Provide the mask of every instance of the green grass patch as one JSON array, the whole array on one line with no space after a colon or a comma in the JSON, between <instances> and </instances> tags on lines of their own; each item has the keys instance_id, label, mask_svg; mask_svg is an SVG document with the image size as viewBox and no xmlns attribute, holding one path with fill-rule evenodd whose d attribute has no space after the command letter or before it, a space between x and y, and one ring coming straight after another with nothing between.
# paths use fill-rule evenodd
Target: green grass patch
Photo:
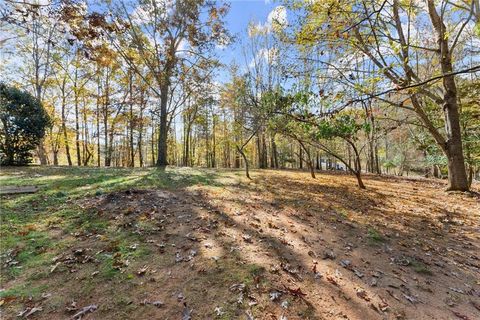
<instances>
[{"instance_id":1,"label":"green grass patch","mask_svg":"<svg viewBox=\"0 0 480 320\"><path fill-rule=\"evenodd\" d=\"M414 260L410 263L413 268L415 272L426 275L433 275L433 272L429 269L427 265L420 261Z\"/></svg>"},{"instance_id":2,"label":"green grass patch","mask_svg":"<svg viewBox=\"0 0 480 320\"><path fill-rule=\"evenodd\" d=\"M367 236L369 240L373 243L380 243L385 241L385 239L382 234L375 229L373 228L369 228L367 232Z\"/></svg>"},{"instance_id":3,"label":"green grass patch","mask_svg":"<svg viewBox=\"0 0 480 320\"><path fill-rule=\"evenodd\" d=\"M2 247L0 263L2 266L10 260L10 267L3 268L1 276L2 281L5 280L4 277L11 278L17 277L27 269L45 265L51 257L51 254L46 254L46 252L52 245L52 241L46 232L31 231L24 235L10 234L2 235Z\"/></svg>"},{"instance_id":4,"label":"green grass patch","mask_svg":"<svg viewBox=\"0 0 480 320\"><path fill-rule=\"evenodd\" d=\"M32 286L27 283L25 283L20 285L0 292L0 299L6 297L29 298L29 297L36 298L40 297L43 292L47 289L47 285L36 286Z\"/></svg>"}]
</instances>

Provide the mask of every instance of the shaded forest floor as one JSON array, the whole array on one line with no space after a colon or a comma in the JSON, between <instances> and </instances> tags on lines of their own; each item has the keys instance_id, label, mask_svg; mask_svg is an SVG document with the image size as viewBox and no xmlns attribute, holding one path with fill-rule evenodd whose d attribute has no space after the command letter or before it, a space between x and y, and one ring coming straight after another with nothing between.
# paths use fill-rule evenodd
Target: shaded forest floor
<instances>
[{"instance_id":1,"label":"shaded forest floor","mask_svg":"<svg viewBox=\"0 0 480 320\"><path fill-rule=\"evenodd\" d=\"M275 319L480 319L480 199L478 194L446 193L443 181L370 176L365 177L366 190L357 189L353 178L342 174L320 173L314 181L304 172L266 170L252 172L253 181L245 180L242 171L170 168L163 172L151 169L49 168L32 167L2 169L0 185L38 185L41 191L33 194L3 196L1 200L1 257L0 319L14 319L19 316L36 319Z\"/></svg>"}]
</instances>

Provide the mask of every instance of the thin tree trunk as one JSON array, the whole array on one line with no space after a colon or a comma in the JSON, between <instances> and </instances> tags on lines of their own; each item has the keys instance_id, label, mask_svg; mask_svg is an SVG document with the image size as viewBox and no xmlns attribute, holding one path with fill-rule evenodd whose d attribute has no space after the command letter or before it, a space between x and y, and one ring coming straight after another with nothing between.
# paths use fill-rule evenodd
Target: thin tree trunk
<instances>
[{"instance_id":1,"label":"thin tree trunk","mask_svg":"<svg viewBox=\"0 0 480 320\"><path fill-rule=\"evenodd\" d=\"M108 136L108 124L110 97L109 77L110 77L108 68L106 69L105 90L105 95L103 113L104 138L104 148L105 156L104 163L105 161L105 166L109 167L111 164L111 155L109 152L110 149L109 144L113 144L113 141L109 141Z\"/></svg>"},{"instance_id":2,"label":"thin tree trunk","mask_svg":"<svg viewBox=\"0 0 480 320\"><path fill-rule=\"evenodd\" d=\"M245 162L245 169L246 177L251 180L251 178L249 174L249 165L248 160L245 154L241 148L237 146L237 151L240 153L243 158Z\"/></svg>"},{"instance_id":3,"label":"thin tree trunk","mask_svg":"<svg viewBox=\"0 0 480 320\"><path fill-rule=\"evenodd\" d=\"M61 115L61 119L62 123L61 123L64 141L65 148L68 164L70 166L72 166L72 161L70 151L68 135L66 124L66 91L65 93L66 78L64 78L62 83L61 90L62 94Z\"/></svg>"},{"instance_id":4,"label":"thin tree trunk","mask_svg":"<svg viewBox=\"0 0 480 320\"><path fill-rule=\"evenodd\" d=\"M75 122L75 140L76 150L77 166L81 166L81 160L80 139L79 110L79 101L77 84L78 76L78 62L75 68L74 79L73 87L74 85L74 100Z\"/></svg>"},{"instance_id":5,"label":"thin tree trunk","mask_svg":"<svg viewBox=\"0 0 480 320\"><path fill-rule=\"evenodd\" d=\"M133 75L132 70L129 70L129 107L130 107L129 112L129 156L130 160L129 163L129 167L134 167L135 165L135 159L134 138L134 120L133 107L134 103L133 98Z\"/></svg>"}]
</instances>

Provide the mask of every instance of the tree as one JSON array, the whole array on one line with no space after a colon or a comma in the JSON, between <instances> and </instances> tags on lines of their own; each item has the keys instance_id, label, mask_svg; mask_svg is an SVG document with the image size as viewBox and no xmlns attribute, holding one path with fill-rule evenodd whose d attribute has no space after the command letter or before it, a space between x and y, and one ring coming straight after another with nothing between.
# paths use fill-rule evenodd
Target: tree
<instances>
[{"instance_id":1,"label":"tree","mask_svg":"<svg viewBox=\"0 0 480 320\"><path fill-rule=\"evenodd\" d=\"M26 78L22 85L28 84L37 99L43 104L44 102L48 78L50 77L53 51L58 37L58 30L62 28L55 10L51 10L52 3L48 0L46 5L41 5L39 1L27 2L22 2L7 0L0 15L2 19L10 23L19 27L18 32L26 41L18 41L19 50L26 58L26 67L19 69L25 74ZM47 155L43 139L38 144L38 156L42 165L46 165L49 161Z\"/></svg>"},{"instance_id":2,"label":"tree","mask_svg":"<svg viewBox=\"0 0 480 320\"><path fill-rule=\"evenodd\" d=\"M31 162L32 150L38 146L45 134L47 128L50 124L50 118L42 106L39 100L28 93L0 82L0 118L2 125L0 129L0 156L2 165L25 165Z\"/></svg>"},{"instance_id":3,"label":"tree","mask_svg":"<svg viewBox=\"0 0 480 320\"><path fill-rule=\"evenodd\" d=\"M339 63L330 64L340 73L336 81L357 91L357 97L353 97L342 107L370 99L380 100L415 113L446 157L448 162L449 190L469 190L461 137L460 114L457 87L457 73L478 71L480 67L465 68L458 54L468 37L466 31L476 17L474 1L470 7L461 2L463 9L455 10L457 1L442 0L438 5L432 0L426 0L424 5L416 1L405 2L397 0L387 1L368 0L366 1L335 1L307 2L301 11L306 13L295 35L299 44L308 46L315 45L329 50L328 58L336 57ZM361 72L370 73L369 81L375 81L374 90L348 81L352 76L350 71L355 68L361 68ZM443 130L434 126L434 120L428 117L425 108L431 101L443 112L444 126ZM356 55L364 63L356 66L343 63ZM373 64L375 68L369 72L365 66ZM385 93L396 92L392 99ZM345 26L345 21L354 21L350 26ZM420 28L429 32L419 32ZM392 86L391 90L384 90Z\"/></svg>"},{"instance_id":4,"label":"tree","mask_svg":"<svg viewBox=\"0 0 480 320\"><path fill-rule=\"evenodd\" d=\"M291 138L298 142L306 155L306 162L314 179L314 173L313 162L306 144L308 144L322 151L343 163L348 170L356 177L359 189L366 189L361 176L362 169L360 155L360 149L357 145L361 131L368 133L370 127L366 120L362 119L361 112L353 109L345 110L334 115L319 117L315 115L311 112L311 104L315 101L311 92L303 92L301 91L294 94L283 96L278 93L267 95L269 101L277 116L270 118L270 124L275 131L283 135ZM335 144L327 143L335 139L340 139L346 143L347 147L353 149L353 165L348 161L338 152L334 149Z\"/></svg>"},{"instance_id":5,"label":"tree","mask_svg":"<svg viewBox=\"0 0 480 320\"><path fill-rule=\"evenodd\" d=\"M217 44L224 44L230 40L222 19L228 11L228 5L216 6L214 2L206 1L180 0L169 2L161 2L148 0L139 2L128 8L123 4L114 10L118 21L129 27L117 38L112 38L112 42L123 58L139 76L143 76L143 70L140 70L129 54L124 48L128 46L141 57L142 61L152 74L154 79L150 85L152 90L160 100L159 112L158 145L156 165L161 168L168 164L167 156L168 136L172 116L176 111L169 108L172 97L175 78L185 70L189 71L189 68L181 68L184 64L195 65L209 59L206 54Z\"/></svg>"}]
</instances>

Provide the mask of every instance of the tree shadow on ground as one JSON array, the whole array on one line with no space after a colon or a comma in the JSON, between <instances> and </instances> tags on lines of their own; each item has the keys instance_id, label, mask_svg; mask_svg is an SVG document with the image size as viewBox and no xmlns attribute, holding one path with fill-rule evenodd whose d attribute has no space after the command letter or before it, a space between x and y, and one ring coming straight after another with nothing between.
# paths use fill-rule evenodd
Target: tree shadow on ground
<instances>
[{"instance_id":1,"label":"tree shadow on ground","mask_svg":"<svg viewBox=\"0 0 480 320\"><path fill-rule=\"evenodd\" d=\"M259 319L277 319L283 315L290 319L373 319L394 318L437 319L448 318L452 309L474 314L468 299L474 299L478 291L468 291L464 284L478 278L478 269L467 263L473 263L478 241L471 241L469 234L456 235L464 230L462 225L451 224L454 232L437 227L446 223L438 220L434 210L431 216L408 210L422 205L414 201L400 208L401 201L420 195L414 190L402 190L397 199L390 199L397 186L387 187L383 182L371 180L370 190L357 190L351 180L335 180L323 175L316 180L309 180L282 173L259 173L253 182L219 182L223 176L213 172L202 172L198 177L167 171L163 173L153 171L104 193L76 199L82 213L75 219L72 231L58 236L57 247L47 248L46 253L62 256L55 262L40 267L43 277L31 280L27 275L15 282L29 281L32 288L46 287L54 296L45 300L39 296L8 307L8 315L37 303L45 310L37 316L44 319L69 315L65 310L73 299L80 306L98 304L99 308L93 315L102 319L139 318L177 319L183 311L191 309L193 318L245 319L247 311ZM447 248L456 248L462 255L451 255ZM432 199L429 205L439 206L439 199ZM54 272L48 272L57 262L61 263ZM451 214L436 207L445 217ZM465 293L452 292L452 287ZM157 301L162 301L164 305L153 305ZM51 233L56 226L49 226Z\"/></svg>"}]
</instances>

